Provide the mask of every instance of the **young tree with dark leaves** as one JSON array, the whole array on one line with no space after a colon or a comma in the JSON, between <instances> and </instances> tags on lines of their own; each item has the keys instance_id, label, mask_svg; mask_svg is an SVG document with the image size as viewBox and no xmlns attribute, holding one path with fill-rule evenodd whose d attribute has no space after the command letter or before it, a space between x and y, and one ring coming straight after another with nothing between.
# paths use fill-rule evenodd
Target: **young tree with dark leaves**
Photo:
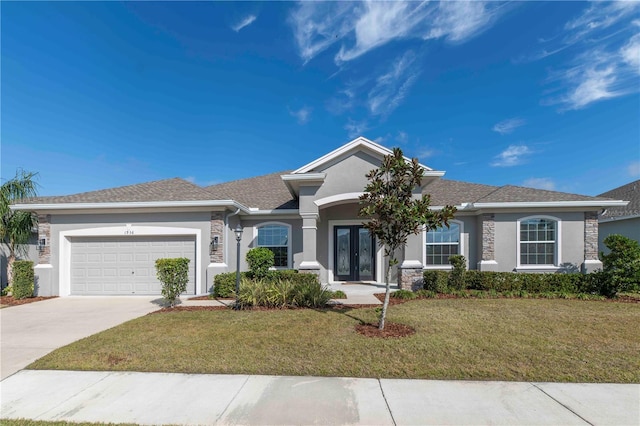
<instances>
[{"instance_id":1,"label":"young tree with dark leaves","mask_svg":"<svg viewBox=\"0 0 640 426\"><path fill-rule=\"evenodd\" d=\"M360 199L362 206L359 212L359 216L371 219L363 225L384 249L388 262L385 280L386 288L385 296L378 327L383 331L389 301L391 268L399 263L396 257L397 250L406 245L408 237L412 234L416 235L425 230L433 230L441 226L449 226L448 221L453 218L456 208L451 206L446 206L438 212L430 210L430 195L423 195L419 198L413 198L414 190L421 187L424 174L424 170L415 157L410 162L404 157L400 148L394 148L393 153L385 156L380 167L369 172L366 176L369 181Z\"/></svg>"}]
</instances>

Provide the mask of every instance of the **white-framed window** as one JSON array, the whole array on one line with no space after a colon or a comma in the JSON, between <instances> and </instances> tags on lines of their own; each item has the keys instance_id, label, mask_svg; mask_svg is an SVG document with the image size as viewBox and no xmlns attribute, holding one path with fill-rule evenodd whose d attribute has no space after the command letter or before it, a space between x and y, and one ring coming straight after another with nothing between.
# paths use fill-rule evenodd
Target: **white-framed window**
<instances>
[{"instance_id":1,"label":"white-framed window","mask_svg":"<svg viewBox=\"0 0 640 426\"><path fill-rule=\"evenodd\" d=\"M277 268L290 268L291 250L290 241L291 243L291 229L290 225L279 223L267 223L256 227L255 235L256 247L266 247L274 253L274 266Z\"/></svg>"},{"instance_id":2,"label":"white-framed window","mask_svg":"<svg viewBox=\"0 0 640 426\"><path fill-rule=\"evenodd\" d=\"M450 266L449 261L449 256L462 254L462 243L461 239L463 222L453 221L449 221L449 227L445 226L426 232L425 241L425 267Z\"/></svg>"},{"instance_id":3,"label":"white-framed window","mask_svg":"<svg viewBox=\"0 0 640 426\"><path fill-rule=\"evenodd\" d=\"M560 222L557 218L546 216L530 217L524 218L518 221L518 264L524 266L557 266L559 263Z\"/></svg>"}]
</instances>

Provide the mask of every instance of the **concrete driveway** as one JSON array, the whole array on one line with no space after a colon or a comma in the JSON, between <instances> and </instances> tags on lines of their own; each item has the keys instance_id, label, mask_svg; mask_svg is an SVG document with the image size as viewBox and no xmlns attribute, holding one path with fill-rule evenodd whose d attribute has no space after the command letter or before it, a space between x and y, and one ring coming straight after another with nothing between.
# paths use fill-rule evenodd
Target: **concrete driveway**
<instances>
[{"instance_id":1,"label":"concrete driveway","mask_svg":"<svg viewBox=\"0 0 640 426\"><path fill-rule=\"evenodd\" d=\"M0 326L1 330L0 349L0 381L22 369L37 359L58 348L83 338L159 309L160 299L156 296L125 296L121 297L95 296L85 296L81 297L64 297L0 309Z\"/></svg>"}]
</instances>

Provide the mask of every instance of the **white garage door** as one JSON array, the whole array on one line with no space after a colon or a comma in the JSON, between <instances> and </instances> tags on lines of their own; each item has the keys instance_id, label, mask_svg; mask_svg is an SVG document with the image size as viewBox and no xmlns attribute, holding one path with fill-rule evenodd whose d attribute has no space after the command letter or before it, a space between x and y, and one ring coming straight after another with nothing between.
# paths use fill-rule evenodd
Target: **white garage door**
<instances>
[{"instance_id":1,"label":"white garage door","mask_svg":"<svg viewBox=\"0 0 640 426\"><path fill-rule=\"evenodd\" d=\"M169 258L184 257L190 259L189 268L190 281L187 285L187 294L195 294L195 236L130 236L126 237L75 237L71 239L71 295L161 295L161 283L156 279L155 260L159 258Z\"/></svg>"}]
</instances>

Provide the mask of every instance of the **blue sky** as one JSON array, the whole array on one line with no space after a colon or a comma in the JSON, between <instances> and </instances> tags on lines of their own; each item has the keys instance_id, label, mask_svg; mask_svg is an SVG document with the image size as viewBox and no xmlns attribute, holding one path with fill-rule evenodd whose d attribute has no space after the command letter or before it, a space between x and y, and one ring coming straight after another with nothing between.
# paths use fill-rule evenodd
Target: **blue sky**
<instances>
[{"instance_id":1,"label":"blue sky","mask_svg":"<svg viewBox=\"0 0 640 426\"><path fill-rule=\"evenodd\" d=\"M39 172L40 195L62 195L180 176L203 185L298 168L360 135L390 147L398 146L430 167L447 172L445 178L495 185L511 184L594 195L640 178L640 2L589 3L585 2L444 2L440 3L200 2L1 2L1 178L10 179L18 168Z\"/></svg>"}]
</instances>

